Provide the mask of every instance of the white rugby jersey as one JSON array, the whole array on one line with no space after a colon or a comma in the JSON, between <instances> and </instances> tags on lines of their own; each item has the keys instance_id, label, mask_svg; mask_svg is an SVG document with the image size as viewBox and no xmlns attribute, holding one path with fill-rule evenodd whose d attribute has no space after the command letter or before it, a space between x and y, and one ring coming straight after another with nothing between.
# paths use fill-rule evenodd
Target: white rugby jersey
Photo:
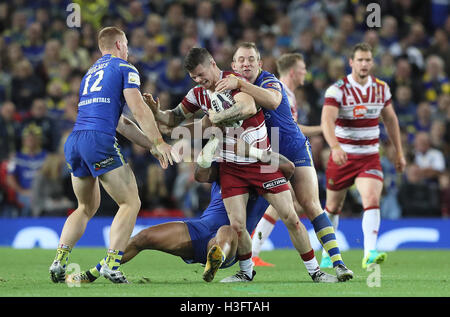
<instances>
[{"instance_id":1,"label":"white rugby jersey","mask_svg":"<svg viewBox=\"0 0 450 317\"><path fill-rule=\"evenodd\" d=\"M286 92L286 94L288 98L292 115L295 122L297 122L298 118L297 102L295 94L284 84L282 84Z\"/></svg>"},{"instance_id":2,"label":"white rugby jersey","mask_svg":"<svg viewBox=\"0 0 450 317\"><path fill-rule=\"evenodd\" d=\"M334 106L340 108L336 122L335 134L340 145L345 152L351 154L371 154L378 153L379 149L379 119L382 109L391 103L391 94L389 86L384 82L378 79L373 76L369 76L368 81L363 87L354 80L350 74L335 83L326 90L324 106Z\"/></svg>"},{"instance_id":3,"label":"white rugby jersey","mask_svg":"<svg viewBox=\"0 0 450 317\"><path fill-rule=\"evenodd\" d=\"M258 163L256 159L239 156L234 153L235 138L240 138L256 148L264 150L270 150L271 148L264 117L263 111L260 108L257 113L253 116L244 120L240 128L225 128L224 142L225 144L224 148L220 151L220 155L225 161L240 164ZM211 109L211 104L208 92L204 87L198 85L191 89L181 102L188 111L194 113L200 109L208 116L208 110ZM235 73L225 71L221 73L221 78L229 76L241 76ZM238 93L241 90L237 89L232 91L225 91L231 97Z\"/></svg>"}]
</instances>

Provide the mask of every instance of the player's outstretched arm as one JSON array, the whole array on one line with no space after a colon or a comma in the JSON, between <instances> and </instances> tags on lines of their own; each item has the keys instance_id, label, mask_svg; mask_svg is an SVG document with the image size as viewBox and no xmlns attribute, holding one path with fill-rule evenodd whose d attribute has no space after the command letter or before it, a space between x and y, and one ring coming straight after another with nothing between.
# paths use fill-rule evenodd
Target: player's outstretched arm
<instances>
[{"instance_id":1,"label":"player's outstretched arm","mask_svg":"<svg viewBox=\"0 0 450 317\"><path fill-rule=\"evenodd\" d=\"M147 105L152 111L154 115L156 120L169 127L175 127L179 125L186 119L191 118L193 114L186 110L181 103L173 109L162 111L160 108L160 103L159 98L154 99L152 95L148 93L145 93L142 95L144 100Z\"/></svg>"},{"instance_id":2,"label":"player's outstretched arm","mask_svg":"<svg viewBox=\"0 0 450 317\"><path fill-rule=\"evenodd\" d=\"M305 136L310 137L320 135L322 134L322 128L320 125L310 126L309 126L298 124L299 127L302 132Z\"/></svg>"},{"instance_id":3,"label":"player's outstretched arm","mask_svg":"<svg viewBox=\"0 0 450 317\"><path fill-rule=\"evenodd\" d=\"M140 92L137 88L126 88L123 92L126 101L134 117L138 121L139 126L150 141L152 145L150 152L159 160L162 167L167 168L169 164L173 165L173 160L177 159L176 157L172 158L171 146L164 142L160 132L157 127L154 115L144 101Z\"/></svg>"},{"instance_id":4,"label":"player's outstretched arm","mask_svg":"<svg viewBox=\"0 0 450 317\"><path fill-rule=\"evenodd\" d=\"M158 158L158 152L155 145L152 144L143 131L139 128L137 124L130 119L123 115L119 119L118 125L116 131L125 137L131 142L143 147L149 150L154 156ZM176 151L171 151L172 157L177 163L181 161ZM162 161L160 161L161 165L162 167Z\"/></svg>"},{"instance_id":5,"label":"player's outstretched arm","mask_svg":"<svg viewBox=\"0 0 450 317\"><path fill-rule=\"evenodd\" d=\"M209 117L205 115L200 119L194 120L193 122L186 124L182 125L182 127L188 129L190 133L190 135L194 138L203 138L203 135L206 129L212 126L211 121L207 118Z\"/></svg>"}]
</instances>

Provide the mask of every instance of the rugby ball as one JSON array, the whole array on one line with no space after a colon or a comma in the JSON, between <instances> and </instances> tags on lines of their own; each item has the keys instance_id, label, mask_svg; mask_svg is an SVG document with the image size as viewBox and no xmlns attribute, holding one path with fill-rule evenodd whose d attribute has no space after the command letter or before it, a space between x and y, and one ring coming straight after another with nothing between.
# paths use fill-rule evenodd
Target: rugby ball
<instances>
[{"instance_id":1,"label":"rugby ball","mask_svg":"<svg viewBox=\"0 0 450 317\"><path fill-rule=\"evenodd\" d=\"M208 92L209 97L211 104L211 109L216 112L220 112L229 108L232 107L235 102L231 95L225 93L213 92ZM242 120L238 120L240 121L231 122L226 126L240 127L242 124Z\"/></svg>"}]
</instances>

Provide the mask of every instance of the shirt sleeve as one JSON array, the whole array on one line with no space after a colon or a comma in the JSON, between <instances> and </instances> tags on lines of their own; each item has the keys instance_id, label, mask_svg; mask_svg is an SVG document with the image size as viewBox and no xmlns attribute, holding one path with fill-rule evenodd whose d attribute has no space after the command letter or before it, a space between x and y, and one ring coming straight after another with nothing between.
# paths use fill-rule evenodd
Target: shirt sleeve
<instances>
[{"instance_id":1,"label":"shirt sleeve","mask_svg":"<svg viewBox=\"0 0 450 317\"><path fill-rule=\"evenodd\" d=\"M200 105L199 107L196 97L195 99L194 88L191 88L187 95L185 96L181 102L182 104L189 112L193 113L197 112L200 108Z\"/></svg>"},{"instance_id":2,"label":"shirt sleeve","mask_svg":"<svg viewBox=\"0 0 450 317\"><path fill-rule=\"evenodd\" d=\"M325 93L325 97L324 106L332 106L339 107L342 101L343 94L342 90L337 87L334 84L327 89Z\"/></svg>"},{"instance_id":3,"label":"shirt sleeve","mask_svg":"<svg viewBox=\"0 0 450 317\"><path fill-rule=\"evenodd\" d=\"M122 73L123 85L123 89L130 88L140 88L140 76L138 71L135 67L128 63L120 62L119 65L120 72Z\"/></svg>"},{"instance_id":4,"label":"shirt sleeve","mask_svg":"<svg viewBox=\"0 0 450 317\"><path fill-rule=\"evenodd\" d=\"M387 105L391 104L392 99L392 95L390 89L390 88L386 83L384 86L384 107L389 106Z\"/></svg>"},{"instance_id":5,"label":"shirt sleeve","mask_svg":"<svg viewBox=\"0 0 450 317\"><path fill-rule=\"evenodd\" d=\"M280 83L277 79L273 78L267 78L261 83L260 87L268 89L267 88L273 89L281 93L282 92L282 88Z\"/></svg>"}]
</instances>

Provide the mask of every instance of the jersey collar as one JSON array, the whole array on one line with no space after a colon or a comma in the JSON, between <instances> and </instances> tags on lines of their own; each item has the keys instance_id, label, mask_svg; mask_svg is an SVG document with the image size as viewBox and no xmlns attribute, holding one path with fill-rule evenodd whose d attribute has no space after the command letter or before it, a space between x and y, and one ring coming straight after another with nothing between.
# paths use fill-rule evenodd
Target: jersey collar
<instances>
[{"instance_id":1,"label":"jersey collar","mask_svg":"<svg viewBox=\"0 0 450 317\"><path fill-rule=\"evenodd\" d=\"M372 76L370 76L369 74L367 83L363 86L359 84L359 83L354 80L351 74L350 73L347 77L348 80L351 85L359 89L364 95L367 90L372 84Z\"/></svg>"}]
</instances>

